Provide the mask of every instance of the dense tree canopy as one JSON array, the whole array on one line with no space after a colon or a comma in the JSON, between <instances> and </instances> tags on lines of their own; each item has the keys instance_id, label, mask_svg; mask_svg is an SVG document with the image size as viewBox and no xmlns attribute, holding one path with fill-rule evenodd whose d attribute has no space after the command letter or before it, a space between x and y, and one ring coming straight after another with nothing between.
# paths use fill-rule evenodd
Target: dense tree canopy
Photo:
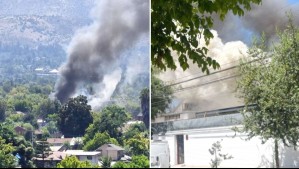
<instances>
[{"instance_id":1,"label":"dense tree canopy","mask_svg":"<svg viewBox=\"0 0 299 169\"><path fill-rule=\"evenodd\" d=\"M71 157L68 157L63 160L59 163L57 164L57 168L100 168L97 166L95 166L91 164L91 163L87 161L82 161L81 163L81 161L76 158L78 157L73 156L69 156Z\"/></svg>"},{"instance_id":2,"label":"dense tree canopy","mask_svg":"<svg viewBox=\"0 0 299 169\"><path fill-rule=\"evenodd\" d=\"M17 162L15 158L12 153L14 153L12 152L16 150L15 149L12 145L12 143L5 143L6 141L0 137L0 168L13 168L17 167Z\"/></svg>"},{"instance_id":3,"label":"dense tree canopy","mask_svg":"<svg viewBox=\"0 0 299 169\"><path fill-rule=\"evenodd\" d=\"M5 139L5 144L13 143L12 144L12 146L15 147L13 154L14 155L18 154L20 157L19 161L18 162L21 166L23 168L29 168L33 167L33 164L31 160L34 154L34 150L31 145L30 142L26 141L23 136L18 136L14 133L13 129L13 125L10 124L6 122L0 124L0 136L4 141Z\"/></svg>"},{"instance_id":4,"label":"dense tree canopy","mask_svg":"<svg viewBox=\"0 0 299 169\"><path fill-rule=\"evenodd\" d=\"M125 132L124 130L123 137L126 141L127 140L134 137L136 135L142 133L147 133L148 131L144 123L134 123L136 124L131 124Z\"/></svg>"},{"instance_id":5,"label":"dense tree canopy","mask_svg":"<svg viewBox=\"0 0 299 169\"><path fill-rule=\"evenodd\" d=\"M94 139L88 140L90 141L85 141L85 143L83 149L86 151L94 151L100 147L101 146L107 143L111 143L117 145L118 145L118 143L116 139L110 137L108 133L106 132L102 133L96 133L93 138ZM85 139L83 140L87 140L89 139Z\"/></svg>"},{"instance_id":6,"label":"dense tree canopy","mask_svg":"<svg viewBox=\"0 0 299 169\"><path fill-rule=\"evenodd\" d=\"M37 114L39 117L44 119L49 115L56 113L58 113L58 112L61 107L61 105L59 101L58 100L54 100L46 99L42 101L38 104L37 109Z\"/></svg>"},{"instance_id":7,"label":"dense tree canopy","mask_svg":"<svg viewBox=\"0 0 299 169\"><path fill-rule=\"evenodd\" d=\"M244 10L251 10L251 3L259 4L262 0L231 0L227 1L219 0L189 0L169 1L151 0L151 57L152 65L165 71L168 68L175 70L176 68L174 56L171 54L171 50L177 51L178 56L178 60L184 71L189 67L188 60L190 60L201 68L203 72L208 72L208 67L211 66L215 69L219 67L218 63L210 57L207 56L208 49L203 44L199 44L198 36L202 34L207 45L213 36L211 29L213 26L213 20L210 14L218 14L221 19L223 20L228 12L232 11L234 15L238 15L240 16L244 15Z\"/></svg>"},{"instance_id":8,"label":"dense tree canopy","mask_svg":"<svg viewBox=\"0 0 299 169\"><path fill-rule=\"evenodd\" d=\"M299 30L291 23L285 31L279 34L280 42L269 51L264 44L260 45L254 45L249 51L249 58L245 60L245 64L241 64L240 69L241 76L238 82L238 89L242 98L244 98L245 104L247 107L243 113L244 119L244 131L248 132L250 138L254 136L261 136L264 142L270 139L275 139L275 144L276 154L275 158L277 167L279 167L278 148L277 144L281 141L286 145L296 147L298 146L299 134L299 80Z\"/></svg>"},{"instance_id":9,"label":"dense tree canopy","mask_svg":"<svg viewBox=\"0 0 299 169\"><path fill-rule=\"evenodd\" d=\"M82 136L85 134L85 130L93 121L93 119L91 115L91 106L87 104L87 98L84 96L80 95L80 96L71 99L64 105L62 107L59 112L59 118L58 125L60 129L60 130L64 135L66 137L77 137Z\"/></svg>"},{"instance_id":10,"label":"dense tree canopy","mask_svg":"<svg viewBox=\"0 0 299 169\"><path fill-rule=\"evenodd\" d=\"M125 144L130 147L131 154L134 155L142 155L149 156L148 151L149 153L149 138L145 135L141 133L139 133L134 136L126 141Z\"/></svg>"},{"instance_id":11,"label":"dense tree canopy","mask_svg":"<svg viewBox=\"0 0 299 169\"><path fill-rule=\"evenodd\" d=\"M121 145L122 139L122 132L121 130L125 123L130 119L130 115L129 114L124 108L114 105L110 105L103 109L97 116L94 120L94 123L89 126L86 131L86 133L84 137L86 142L94 138L95 134L98 133L102 133L106 132L108 133L110 137L117 139L117 140Z\"/></svg>"},{"instance_id":12,"label":"dense tree canopy","mask_svg":"<svg viewBox=\"0 0 299 169\"><path fill-rule=\"evenodd\" d=\"M128 163L120 162L115 163L112 167L113 168L148 168L150 167L149 162L149 158L143 155L139 156L134 156L132 157L132 161Z\"/></svg>"}]
</instances>

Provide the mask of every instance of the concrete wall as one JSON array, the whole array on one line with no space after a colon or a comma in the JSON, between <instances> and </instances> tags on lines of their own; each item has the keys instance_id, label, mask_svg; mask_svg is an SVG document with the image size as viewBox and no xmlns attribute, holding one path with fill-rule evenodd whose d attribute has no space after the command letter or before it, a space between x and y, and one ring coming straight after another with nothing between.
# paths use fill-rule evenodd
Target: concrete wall
<instances>
[{"instance_id":1,"label":"concrete wall","mask_svg":"<svg viewBox=\"0 0 299 169\"><path fill-rule=\"evenodd\" d=\"M266 168L273 167L274 162L273 153L273 149L274 145L272 139L264 144L261 144L261 140L258 138L253 138L250 140L246 140L246 135L237 134L235 137L235 132L231 131L231 127L220 127L216 128L199 129L179 131L167 132L165 138L169 144L171 161L171 165L177 165L177 154L176 135L184 134L184 151L185 165L192 167L210 167L210 163L213 156L209 152L209 150L216 141L221 141L222 149L222 153L231 155L233 158L222 162L220 167L268 167ZM299 167L299 152L292 149L293 148L284 147L281 143L280 148L280 162L282 167ZM188 140L186 139L188 136Z\"/></svg>"}]
</instances>

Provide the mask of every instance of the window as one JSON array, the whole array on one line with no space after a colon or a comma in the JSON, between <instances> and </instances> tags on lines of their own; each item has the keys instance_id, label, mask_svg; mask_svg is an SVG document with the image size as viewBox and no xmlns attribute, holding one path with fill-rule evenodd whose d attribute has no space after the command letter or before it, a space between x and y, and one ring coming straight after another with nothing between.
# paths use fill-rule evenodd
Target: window
<instances>
[{"instance_id":1,"label":"window","mask_svg":"<svg viewBox=\"0 0 299 169\"><path fill-rule=\"evenodd\" d=\"M171 120L175 120L180 119L180 114L176 114L178 115L171 115L165 116L165 120L167 121Z\"/></svg>"},{"instance_id":2,"label":"window","mask_svg":"<svg viewBox=\"0 0 299 169\"><path fill-rule=\"evenodd\" d=\"M92 160L92 156L87 156L88 161L89 160Z\"/></svg>"}]
</instances>

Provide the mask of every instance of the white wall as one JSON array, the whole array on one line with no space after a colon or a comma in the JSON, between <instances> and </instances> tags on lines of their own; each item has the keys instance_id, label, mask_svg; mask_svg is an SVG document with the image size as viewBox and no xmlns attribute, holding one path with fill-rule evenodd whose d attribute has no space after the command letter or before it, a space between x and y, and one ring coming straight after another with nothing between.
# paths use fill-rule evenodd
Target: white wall
<instances>
[{"instance_id":1,"label":"white wall","mask_svg":"<svg viewBox=\"0 0 299 169\"><path fill-rule=\"evenodd\" d=\"M86 155L80 155L82 156L77 156L80 161L88 161L92 163L93 164L97 165L99 160L99 155L96 155L92 156L92 160L88 160Z\"/></svg>"},{"instance_id":2,"label":"white wall","mask_svg":"<svg viewBox=\"0 0 299 169\"><path fill-rule=\"evenodd\" d=\"M186 166L203 167L210 167L210 163L213 156L209 152L210 147L211 149L213 143L217 141L221 141L222 149L222 153L227 153L233 156L233 159L223 161L220 166L221 167L273 167L273 142L269 140L266 144L261 144L261 140L258 138L254 138L249 141L245 140L247 136L238 134L236 137L232 137L236 134L231 129L231 127L217 127L219 128L214 128L191 130L168 132L165 138L169 142L171 161L171 165L177 164L176 156L177 152L176 143L176 135L184 134L184 146L185 164ZM281 143L280 150L281 154L280 158L282 167L299 167L299 152L295 151L291 148L285 148ZM186 134L188 134L188 140L186 140Z\"/></svg>"},{"instance_id":3,"label":"white wall","mask_svg":"<svg viewBox=\"0 0 299 169\"><path fill-rule=\"evenodd\" d=\"M176 164L177 163L176 156L173 154L176 154L176 148L177 150L176 145L176 140L175 136L170 135L170 136L163 137L166 138L164 139L168 141L170 152L170 165L172 166Z\"/></svg>"}]
</instances>

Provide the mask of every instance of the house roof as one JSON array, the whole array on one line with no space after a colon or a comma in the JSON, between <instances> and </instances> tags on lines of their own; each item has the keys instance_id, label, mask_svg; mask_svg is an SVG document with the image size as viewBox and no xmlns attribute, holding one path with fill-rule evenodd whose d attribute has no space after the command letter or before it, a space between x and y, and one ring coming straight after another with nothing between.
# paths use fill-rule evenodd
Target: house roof
<instances>
[{"instance_id":1,"label":"house roof","mask_svg":"<svg viewBox=\"0 0 299 169\"><path fill-rule=\"evenodd\" d=\"M17 132L23 132L27 131L25 128L18 126L13 129Z\"/></svg>"},{"instance_id":2,"label":"house roof","mask_svg":"<svg viewBox=\"0 0 299 169\"><path fill-rule=\"evenodd\" d=\"M60 150L62 150L60 149L64 146L62 145L60 146L50 146L51 151L56 152Z\"/></svg>"},{"instance_id":3,"label":"house roof","mask_svg":"<svg viewBox=\"0 0 299 169\"><path fill-rule=\"evenodd\" d=\"M56 151L58 152L54 152L44 159L45 160L48 161L53 161L51 160L56 161L60 161L66 158L66 154L63 152ZM34 157L33 160L35 160L42 161L43 159L44 158L38 158Z\"/></svg>"},{"instance_id":4,"label":"house roof","mask_svg":"<svg viewBox=\"0 0 299 169\"><path fill-rule=\"evenodd\" d=\"M105 149L106 150L115 150L120 151L125 150L123 148L113 144L106 144L102 145L99 149L98 147L98 150L103 150L104 147ZM106 147L107 145L107 149Z\"/></svg>"},{"instance_id":5,"label":"house roof","mask_svg":"<svg viewBox=\"0 0 299 169\"><path fill-rule=\"evenodd\" d=\"M84 156L93 156L101 154L100 152L94 151L93 152L89 151L77 150L68 150L64 152L68 155Z\"/></svg>"},{"instance_id":6,"label":"house roof","mask_svg":"<svg viewBox=\"0 0 299 169\"><path fill-rule=\"evenodd\" d=\"M48 142L51 144L55 144L56 143L57 144L58 143L62 144L66 142L71 142L72 138L48 138L47 141Z\"/></svg>"}]
</instances>

